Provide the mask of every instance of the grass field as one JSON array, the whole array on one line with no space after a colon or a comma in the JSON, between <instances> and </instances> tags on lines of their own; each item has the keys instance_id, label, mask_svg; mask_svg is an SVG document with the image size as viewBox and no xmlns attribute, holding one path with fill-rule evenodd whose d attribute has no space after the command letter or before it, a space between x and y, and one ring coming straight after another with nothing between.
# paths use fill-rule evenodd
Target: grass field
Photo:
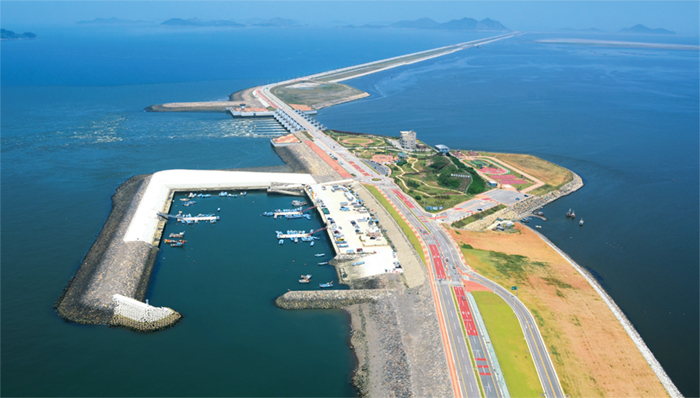
<instances>
[{"instance_id":1,"label":"grass field","mask_svg":"<svg viewBox=\"0 0 700 398\"><path fill-rule=\"evenodd\" d=\"M419 255L424 264L427 264L421 245L417 237L412 230L388 201L379 191L376 187L369 185L364 185L368 190L386 209L399 226L404 233L406 235L416 251Z\"/></svg>"},{"instance_id":2,"label":"grass field","mask_svg":"<svg viewBox=\"0 0 700 398\"><path fill-rule=\"evenodd\" d=\"M540 158L531 155L519 154L493 153L482 153L486 156L491 156L510 164L544 182L546 185L531 192L536 195L548 192L552 190L557 189L572 180L573 176L569 170Z\"/></svg>"},{"instance_id":3,"label":"grass field","mask_svg":"<svg viewBox=\"0 0 700 398\"><path fill-rule=\"evenodd\" d=\"M364 92L343 84L335 83L322 83L315 87L306 89L296 88L290 88L290 85L278 86L272 89L272 93L288 104L297 104L306 105L314 108L319 105L326 103L330 101L334 101L358 95Z\"/></svg>"},{"instance_id":4,"label":"grass field","mask_svg":"<svg viewBox=\"0 0 700 398\"><path fill-rule=\"evenodd\" d=\"M511 397L539 397L543 392L533 361L530 356L526 342L520 325L511 308L502 298L491 292L485 291L476 291L472 293L476 301L485 324L506 382Z\"/></svg>"},{"instance_id":5,"label":"grass field","mask_svg":"<svg viewBox=\"0 0 700 398\"><path fill-rule=\"evenodd\" d=\"M565 393L573 397L668 396L646 361L614 315L587 281L564 259L529 229L517 224L515 228L519 233L509 234L482 232L449 230L453 238L458 242L468 264L478 272L506 288L517 285L519 298L535 317L555 367Z\"/></svg>"}]
</instances>

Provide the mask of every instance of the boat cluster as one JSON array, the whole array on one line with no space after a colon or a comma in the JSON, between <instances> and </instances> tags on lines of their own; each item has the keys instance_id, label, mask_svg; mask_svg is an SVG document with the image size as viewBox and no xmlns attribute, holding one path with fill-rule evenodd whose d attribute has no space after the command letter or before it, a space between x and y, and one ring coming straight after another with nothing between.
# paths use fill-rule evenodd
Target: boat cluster
<instances>
[{"instance_id":1,"label":"boat cluster","mask_svg":"<svg viewBox=\"0 0 700 398\"><path fill-rule=\"evenodd\" d=\"M566 213L566 217L568 218L575 219L576 217L575 213L572 209L568 209L570 210ZM582 226L583 226L584 222L582 218L579 222L579 225Z\"/></svg>"},{"instance_id":2,"label":"boat cluster","mask_svg":"<svg viewBox=\"0 0 700 398\"><path fill-rule=\"evenodd\" d=\"M164 243L168 244L172 247L182 247L188 241L181 238L183 238L184 237L185 231L181 231L183 232L175 233L171 233L169 236L170 239L164 239Z\"/></svg>"}]
</instances>

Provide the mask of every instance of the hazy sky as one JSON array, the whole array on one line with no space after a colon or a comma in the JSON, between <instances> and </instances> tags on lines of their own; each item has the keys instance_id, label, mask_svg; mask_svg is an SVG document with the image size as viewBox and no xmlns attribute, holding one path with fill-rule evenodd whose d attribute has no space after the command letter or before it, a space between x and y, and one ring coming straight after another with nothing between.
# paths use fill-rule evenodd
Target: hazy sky
<instances>
[{"instance_id":1,"label":"hazy sky","mask_svg":"<svg viewBox=\"0 0 700 398\"><path fill-rule=\"evenodd\" d=\"M264 18L279 17L294 19L307 24L326 24L331 22L352 24L377 23L388 23L400 20L429 17L439 22L465 17L480 19L488 17L499 21L512 30L550 30L564 28L599 28L611 32L640 23L653 28L661 27L675 31L680 34L699 35L700 6L698 1L468 1L235 1L214 1L204 2L182 1L42 1L12 1L2 0L0 7L2 28L13 30L14 26L21 27L72 24L80 20L115 17L124 19L153 21L158 23L170 18L230 19L240 21L252 18Z\"/></svg>"}]
</instances>

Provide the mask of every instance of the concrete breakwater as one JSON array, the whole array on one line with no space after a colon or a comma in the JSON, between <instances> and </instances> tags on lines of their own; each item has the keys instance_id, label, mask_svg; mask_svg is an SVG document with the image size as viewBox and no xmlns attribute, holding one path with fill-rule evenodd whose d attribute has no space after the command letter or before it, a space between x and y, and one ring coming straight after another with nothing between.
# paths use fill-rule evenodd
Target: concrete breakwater
<instances>
[{"instance_id":1,"label":"concrete breakwater","mask_svg":"<svg viewBox=\"0 0 700 398\"><path fill-rule=\"evenodd\" d=\"M69 282L54 306L59 315L67 321L85 324L107 324L142 331L154 331L169 327L180 321L181 315L166 307L156 307L141 302L145 298L158 251L158 246L165 221L156 215L159 211L168 214L174 191L236 189L266 189L272 185L284 183L296 186L315 182L309 174L267 173L210 170L168 170L153 174L133 177L119 187L112 199L113 208L101 232L75 275Z\"/></svg>"},{"instance_id":2,"label":"concrete breakwater","mask_svg":"<svg viewBox=\"0 0 700 398\"><path fill-rule=\"evenodd\" d=\"M284 294L276 299L275 303L278 307L286 309L322 309L343 308L351 305L377 301L391 294L390 290L349 290L305 291L291 291Z\"/></svg>"},{"instance_id":3,"label":"concrete breakwater","mask_svg":"<svg viewBox=\"0 0 700 398\"><path fill-rule=\"evenodd\" d=\"M85 324L110 324L113 317L114 304L112 298L114 294L119 294L139 300L144 300L158 250L149 242L125 242L123 238L150 181L152 176L142 175L133 177L120 186L112 198L112 210L101 232L75 275L69 282L54 306L60 316L69 321Z\"/></svg>"},{"instance_id":4,"label":"concrete breakwater","mask_svg":"<svg viewBox=\"0 0 700 398\"><path fill-rule=\"evenodd\" d=\"M492 225L498 218L511 220L521 218L534 211L562 197L570 194L578 190L584 185L580 176L572 172L572 180L558 189L541 196L531 196L511 206L497 212L480 220L471 223L464 227L464 229L474 231L482 230Z\"/></svg>"}]
</instances>

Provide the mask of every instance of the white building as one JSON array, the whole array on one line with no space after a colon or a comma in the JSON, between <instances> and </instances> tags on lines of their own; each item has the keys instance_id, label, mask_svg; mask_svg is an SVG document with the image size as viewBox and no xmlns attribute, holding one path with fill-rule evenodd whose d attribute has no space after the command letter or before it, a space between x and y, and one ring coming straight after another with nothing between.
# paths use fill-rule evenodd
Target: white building
<instances>
[{"instance_id":1,"label":"white building","mask_svg":"<svg viewBox=\"0 0 700 398\"><path fill-rule=\"evenodd\" d=\"M400 131L400 143L403 149L409 151L416 151L416 132L411 130L409 131Z\"/></svg>"}]
</instances>

